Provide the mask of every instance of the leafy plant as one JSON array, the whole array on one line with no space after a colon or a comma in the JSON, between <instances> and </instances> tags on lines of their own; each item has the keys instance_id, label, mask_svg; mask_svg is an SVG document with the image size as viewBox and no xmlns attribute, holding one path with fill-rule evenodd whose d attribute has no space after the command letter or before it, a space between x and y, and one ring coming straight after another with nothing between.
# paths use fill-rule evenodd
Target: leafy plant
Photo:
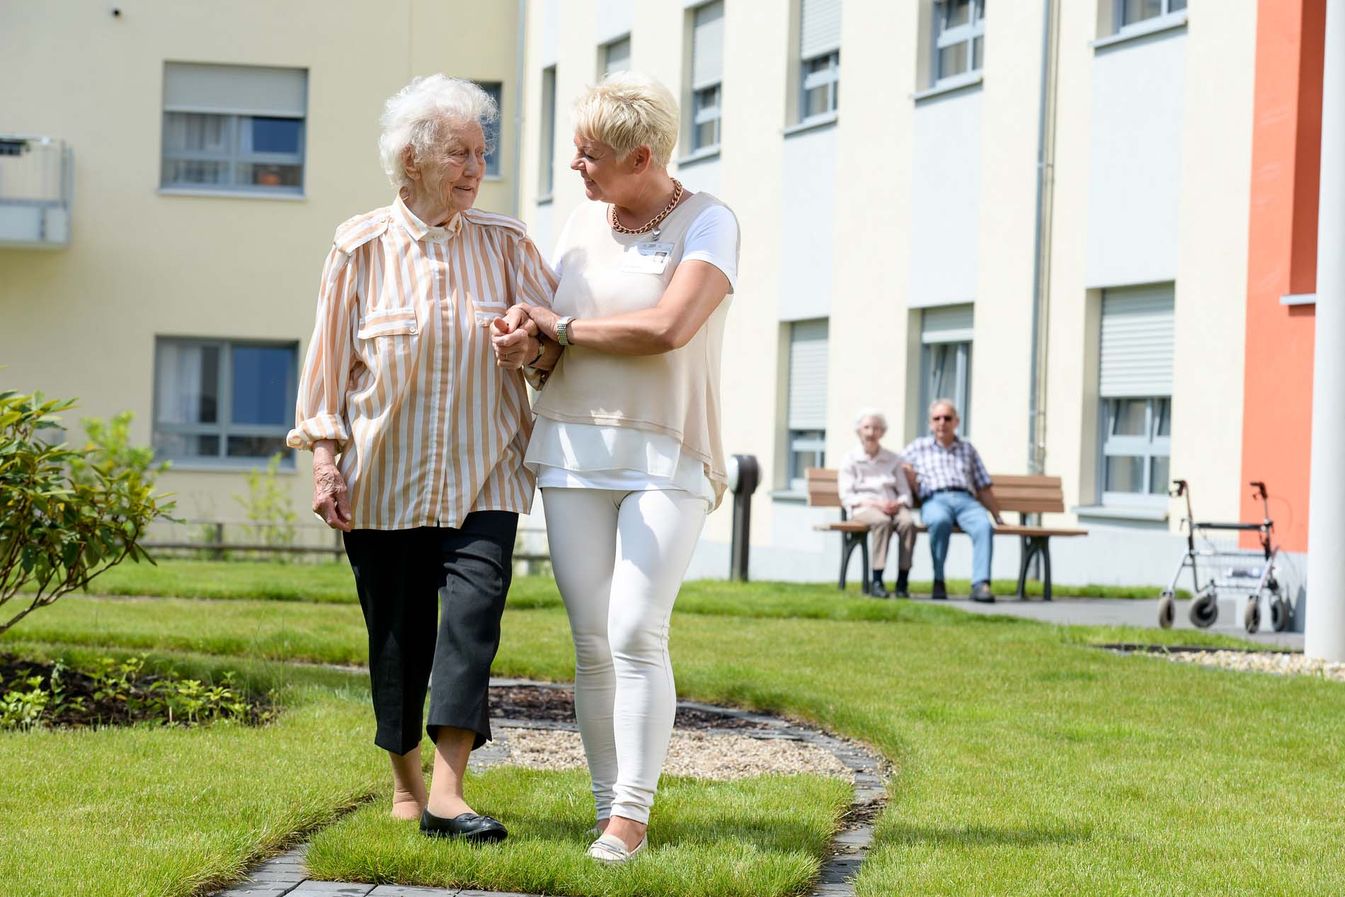
<instances>
[{"instance_id":1,"label":"leafy plant","mask_svg":"<svg viewBox=\"0 0 1345 897\"><path fill-rule=\"evenodd\" d=\"M277 473L283 457L280 453L276 453L269 460L264 470L254 468L247 473L247 494L234 497L243 508L250 525L244 528L250 539L270 547L286 547L294 544L297 534L297 515L293 508L293 501L288 493L277 481Z\"/></svg>"},{"instance_id":2,"label":"leafy plant","mask_svg":"<svg viewBox=\"0 0 1345 897\"><path fill-rule=\"evenodd\" d=\"M84 422L91 441L81 450L45 443L39 431L60 425L58 414L73 407L74 402L0 391L0 609L15 599L26 586L34 590L0 616L0 634L30 613L89 583L95 576L126 559L152 561L140 544L149 523L171 511L171 504L153 491L153 451L129 446L129 413L105 422L93 419Z\"/></svg>"}]
</instances>

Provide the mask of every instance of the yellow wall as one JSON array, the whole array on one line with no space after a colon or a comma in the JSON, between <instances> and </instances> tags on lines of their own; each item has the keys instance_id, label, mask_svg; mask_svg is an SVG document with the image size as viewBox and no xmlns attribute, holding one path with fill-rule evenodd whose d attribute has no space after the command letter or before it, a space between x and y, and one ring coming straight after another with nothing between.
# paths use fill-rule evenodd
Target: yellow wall
<instances>
[{"instance_id":1,"label":"yellow wall","mask_svg":"<svg viewBox=\"0 0 1345 897\"><path fill-rule=\"evenodd\" d=\"M382 102L415 75L436 72L504 84L501 177L483 184L479 207L512 212L517 14L516 3L469 3L458 0L389 0L375 4L348 0L240 0L226 4L122 0L118 18L102 0L68 0L58 3L5 3L0 9L0 131L60 137L74 149L75 190L71 244L64 250L0 249L0 387L80 398L79 415L107 416L125 409L135 413L134 439L150 442L155 335L298 340L301 356L312 326L317 279L335 227L349 216L388 203L392 191L378 163L376 144ZM164 61L297 67L309 70L304 197L300 198L166 195L159 192ZM181 462L162 482L178 495L181 516L237 520L240 511L232 499L244 489L239 471L191 470ZM309 501L308 457L302 454L295 474L286 477L301 508Z\"/></svg>"}]
</instances>

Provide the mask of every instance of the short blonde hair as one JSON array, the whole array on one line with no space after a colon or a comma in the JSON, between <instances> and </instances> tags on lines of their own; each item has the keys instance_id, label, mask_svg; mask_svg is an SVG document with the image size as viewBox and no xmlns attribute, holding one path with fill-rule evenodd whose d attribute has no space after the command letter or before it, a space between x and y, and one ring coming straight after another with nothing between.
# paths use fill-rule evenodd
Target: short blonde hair
<instances>
[{"instance_id":1,"label":"short blonde hair","mask_svg":"<svg viewBox=\"0 0 1345 897\"><path fill-rule=\"evenodd\" d=\"M475 83L441 74L415 78L386 101L381 121L382 129L379 139L379 149L382 166L394 187L400 188L409 184L404 165L403 153L408 146L412 148L415 161L423 160L435 144L444 138L444 126L455 128L474 123L481 125L489 144L492 130L489 126L498 120L499 112L495 100Z\"/></svg>"},{"instance_id":2,"label":"short blonde hair","mask_svg":"<svg viewBox=\"0 0 1345 897\"><path fill-rule=\"evenodd\" d=\"M668 88L649 76L632 72L616 72L609 75L579 98L574 105L573 116L576 131L583 136L604 143L613 149L618 159L624 158L633 150L642 145L649 146L654 164L665 167L671 159L679 132L679 114L676 100Z\"/></svg>"}]
</instances>

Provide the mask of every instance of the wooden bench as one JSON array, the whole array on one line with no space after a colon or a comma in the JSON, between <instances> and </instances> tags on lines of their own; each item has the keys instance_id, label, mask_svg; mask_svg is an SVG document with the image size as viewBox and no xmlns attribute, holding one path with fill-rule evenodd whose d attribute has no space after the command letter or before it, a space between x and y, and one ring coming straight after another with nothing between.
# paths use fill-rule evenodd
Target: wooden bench
<instances>
[{"instance_id":1,"label":"wooden bench","mask_svg":"<svg viewBox=\"0 0 1345 897\"><path fill-rule=\"evenodd\" d=\"M1044 600L1052 599L1052 583L1049 541L1051 537L1071 537L1087 535L1087 529L1044 527L1026 523L1029 514L1064 512L1064 500L1060 477L1051 476L992 475L993 489L1002 511L1019 513L1019 524L994 525L994 535L1019 536L1021 560L1017 586L1017 598L1026 600L1026 580L1034 558L1041 557ZM841 520L832 523L815 525L814 530L839 533L843 540L838 588L845 589L849 561L856 547L860 548L863 565L863 592L869 594L869 575L868 524L850 519L839 498L836 469L811 468L806 470L807 498L809 507L836 507L841 509ZM917 527L918 532L929 532L923 524ZM955 525L953 532L962 532Z\"/></svg>"}]
</instances>

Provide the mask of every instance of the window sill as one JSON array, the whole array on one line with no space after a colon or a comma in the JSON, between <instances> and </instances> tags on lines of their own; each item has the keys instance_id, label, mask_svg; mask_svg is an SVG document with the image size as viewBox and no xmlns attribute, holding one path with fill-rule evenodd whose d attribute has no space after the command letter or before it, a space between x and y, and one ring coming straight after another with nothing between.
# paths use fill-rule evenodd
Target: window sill
<instances>
[{"instance_id":1,"label":"window sill","mask_svg":"<svg viewBox=\"0 0 1345 897\"><path fill-rule=\"evenodd\" d=\"M983 83L983 74L980 70L944 79L929 88L919 91L912 95L913 101L918 105L927 100L981 87Z\"/></svg>"},{"instance_id":2,"label":"window sill","mask_svg":"<svg viewBox=\"0 0 1345 897\"><path fill-rule=\"evenodd\" d=\"M1159 33L1186 28L1188 21L1188 11L1182 10L1177 12L1151 19L1125 28L1116 34L1094 40L1089 45L1096 51L1101 50L1144 38Z\"/></svg>"},{"instance_id":3,"label":"window sill","mask_svg":"<svg viewBox=\"0 0 1345 897\"><path fill-rule=\"evenodd\" d=\"M534 204L538 206L551 205L554 201L554 195L549 193L545 195L537 197Z\"/></svg>"},{"instance_id":4,"label":"window sill","mask_svg":"<svg viewBox=\"0 0 1345 897\"><path fill-rule=\"evenodd\" d=\"M772 490L769 494L770 499L774 502L793 504L805 504L807 501L807 493L788 489Z\"/></svg>"},{"instance_id":5,"label":"window sill","mask_svg":"<svg viewBox=\"0 0 1345 897\"><path fill-rule=\"evenodd\" d=\"M830 112L810 118L796 124L784 128L782 133L785 138L812 131L833 127L838 123L838 113Z\"/></svg>"},{"instance_id":6,"label":"window sill","mask_svg":"<svg viewBox=\"0 0 1345 897\"><path fill-rule=\"evenodd\" d=\"M1280 298L1280 305L1293 307L1296 306L1302 306L1315 305L1317 298L1315 293L1307 294L1291 294L1285 295Z\"/></svg>"},{"instance_id":7,"label":"window sill","mask_svg":"<svg viewBox=\"0 0 1345 897\"><path fill-rule=\"evenodd\" d=\"M1107 519L1126 520L1153 523L1165 523L1169 517L1167 509L1154 507L1111 505L1096 505L1071 507L1071 511L1081 518Z\"/></svg>"},{"instance_id":8,"label":"window sill","mask_svg":"<svg viewBox=\"0 0 1345 897\"><path fill-rule=\"evenodd\" d=\"M303 193L272 193L257 191L233 190L215 190L192 188L170 187L160 187L157 191L160 196L178 196L201 197L232 199L252 199L290 201L305 201L308 197Z\"/></svg>"},{"instance_id":9,"label":"window sill","mask_svg":"<svg viewBox=\"0 0 1345 897\"><path fill-rule=\"evenodd\" d=\"M712 160L718 159L720 155L720 145L715 145L697 150L677 160L676 165L680 168L685 167Z\"/></svg>"},{"instance_id":10,"label":"window sill","mask_svg":"<svg viewBox=\"0 0 1345 897\"><path fill-rule=\"evenodd\" d=\"M215 473L236 474L265 469L270 459L237 459L229 461L217 461L197 459L165 459L155 458L156 463L167 460L170 466L166 473L184 472L193 473ZM297 473L297 466L292 459L288 462L281 462L276 471L278 475L293 475Z\"/></svg>"}]
</instances>

